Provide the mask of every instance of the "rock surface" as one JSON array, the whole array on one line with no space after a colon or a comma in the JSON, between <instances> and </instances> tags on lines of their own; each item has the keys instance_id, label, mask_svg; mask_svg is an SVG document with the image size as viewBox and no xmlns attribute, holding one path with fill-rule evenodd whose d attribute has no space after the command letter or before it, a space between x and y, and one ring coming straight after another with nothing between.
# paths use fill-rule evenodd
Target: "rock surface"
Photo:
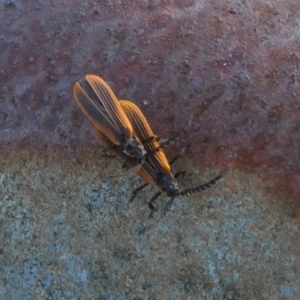
<instances>
[{"instance_id":1,"label":"rock surface","mask_svg":"<svg viewBox=\"0 0 300 300\"><path fill-rule=\"evenodd\" d=\"M100 1L0 0L0 81L0 299L300 299L300 233L299 229L300 103L299 65L300 55L300 4L299 0L275 1L222 1L178 0ZM133 190L142 183L133 171L126 172L120 168L121 163L115 159L101 156L102 147L97 141L91 124L76 105L72 95L73 84L87 73L99 74L108 82L120 99L130 99L140 106L159 137L169 137L193 118L191 129L166 151L170 159L184 146L189 145L182 160L175 163L174 170L187 170L186 176L177 180L183 189L210 180L219 173L225 177L207 192L177 199L165 217L158 212L150 219L147 203L156 190L152 186L139 194L133 203L127 203ZM156 204L160 209L167 199L162 196Z\"/></svg>"}]
</instances>

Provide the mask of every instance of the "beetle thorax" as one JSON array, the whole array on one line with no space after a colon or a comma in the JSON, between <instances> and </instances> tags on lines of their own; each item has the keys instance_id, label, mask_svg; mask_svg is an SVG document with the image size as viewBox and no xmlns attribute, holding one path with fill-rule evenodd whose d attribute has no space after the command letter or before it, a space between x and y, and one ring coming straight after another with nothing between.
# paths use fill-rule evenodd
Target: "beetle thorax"
<instances>
[{"instance_id":1,"label":"beetle thorax","mask_svg":"<svg viewBox=\"0 0 300 300\"><path fill-rule=\"evenodd\" d=\"M167 196L171 197L176 196L179 192L180 191L176 181L174 177L169 175L164 174L160 174L157 178L157 182L158 186Z\"/></svg>"},{"instance_id":2,"label":"beetle thorax","mask_svg":"<svg viewBox=\"0 0 300 300\"><path fill-rule=\"evenodd\" d=\"M138 160L143 161L145 157L146 153L140 141L135 137L132 137L128 138L124 146L124 148L123 152L127 155L131 157L137 158Z\"/></svg>"}]
</instances>

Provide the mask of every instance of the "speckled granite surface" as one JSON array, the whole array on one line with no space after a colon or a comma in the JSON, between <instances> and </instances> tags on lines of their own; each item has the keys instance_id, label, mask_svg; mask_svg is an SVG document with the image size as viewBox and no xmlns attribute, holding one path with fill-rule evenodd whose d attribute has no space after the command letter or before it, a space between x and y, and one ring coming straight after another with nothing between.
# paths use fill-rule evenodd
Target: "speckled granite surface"
<instances>
[{"instance_id":1,"label":"speckled granite surface","mask_svg":"<svg viewBox=\"0 0 300 300\"><path fill-rule=\"evenodd\" d=\"M300 2L295 0L279 1L199 1L195 0L153 1L50 1L0 0L0 50L0 299L300 299L299 167L300 129L299 81L300 33ZM79 110L72 97L72 84L87 73L97 73L107 80L119 98L131 99L141 107L156 133L164 138L181 129L194 114L192 128L166 152L170 158L184 145L192 143L181 160L175 163L174 170L187 169L186 177L178 179L181 187L186 188L209 180L223 172L225 177L213 188L202 194L177 199L170 211L162 219L158 213L150 219L147 202L156 190L149 187L131 203L127 203L133 189L142 183L133 171L127 172L121 169L119 160L101 156L102 147L97 141L90 123ZM162 196L157 204L161 208L167 200Z\"/></svg>"}]
</instances>

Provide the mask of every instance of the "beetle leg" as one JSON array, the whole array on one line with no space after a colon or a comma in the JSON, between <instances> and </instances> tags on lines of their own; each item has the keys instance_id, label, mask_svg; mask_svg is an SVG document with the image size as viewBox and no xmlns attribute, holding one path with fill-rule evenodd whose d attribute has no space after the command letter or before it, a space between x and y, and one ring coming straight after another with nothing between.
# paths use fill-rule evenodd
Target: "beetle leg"
<instances>
[{"instance_id":1,"label":"beetle leg","mask_svg":"<svg viewBox=\"0 0 300 300\"><path fill-rule=\"evenodd\" d=\"M174 176L176 179L180 176L185 176L186 172L187 171L181 171L177 172Z\"/></svg>"},{"instance_id":2,"label":"beetle leg","mask_svg":"<svg viewBox=\"0 0 300 300\"><path fill-rule=\"evenodd\" d=\"M110 158L112 158L116 157L116 156L110 153L109 153L104 149L102 152L102 156Z\"/></svg>"},{"instance_id":3,"label":"beetle leg","mask_svg":"<svg viewBox=\"0 0 300 300\"><path fill-rule=\"evenodd\" d=\"M134 201L133 200L137 195L139 191L140 191L148 185L150 183L146 183L141 186L137 188L133 191L132 196L129 201L130 202Z\"/></svg>"},{"instance_id":4,"label":"beetle leg","mask_svg":"<svg viewBox=\"0 0 300 300\"><path fill-rule=\"evenodd\" d=\"M126 158L122 164L121 168L124 169L122 168L126 168L127 171L129 168L127 165L128 159L130 157L126 157Z\"/></svg>"},{"instance_id":5,"label":"beetle leg","mask_svg":"<svg viewBox=\"0 0 300 300\"><path fill-rule=\"evenodd\" d=\"M163 208L162 210L161 217L164 217L166 214L170 209L172 205L175 198L176 197L172 197L166 204Z\"/></svg>"},{"instance_id":6,"label":"beetle leg","mask_svg":"<svg viewBox=\"0 0 300 300\"><path fill-rule=\"evenodd\" d=\"M156 135L154 135L150 137L145 140L141 141L143 145L144 144L147 143L155 139L159 142L159 137Z\"/></svg>"},{"instance_id":7,"label":"beetle leg","mask_svg":"<svg viewBox=\"0 0 300 300\"><path fill-rule=\"evenodd\" d=\"M182 157L181 154L177 154L170 162L170 166L171 165L179 158Z\"/></svg>"},{"instance_id":8,"label":"beetle leg","mask_svg":"<svg viewBox=\"0 0 300 300\"><path fill-rule=\"evenodd\" d=\"M150 200L149 203L149 208L154 211L155 209L156 211L156 209L153 204L154 201L155 203L155 201L161 194L161 192L156 193Z\"/></svg>"},{"instance_id":9,"label":"beetle leg","mask_svg":"<svg viewBox=\"0 0 300 300\"><path fill-rule=\"evenodd\" d=\"M110 158L114 158L116 156L114 155L109 153L110 150L116 146L113 144L111 146L105 147L102 151L102 156Z\"/></svg>"}]
</instances>

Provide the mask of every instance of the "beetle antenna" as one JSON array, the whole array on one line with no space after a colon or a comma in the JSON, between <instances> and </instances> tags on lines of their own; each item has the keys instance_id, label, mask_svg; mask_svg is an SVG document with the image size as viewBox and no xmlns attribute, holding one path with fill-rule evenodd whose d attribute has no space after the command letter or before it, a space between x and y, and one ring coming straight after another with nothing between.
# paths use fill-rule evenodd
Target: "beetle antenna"
<instances>
[{"instance_id":1,"label":"beetle antenna","mask_svg":"<svg viewBox=\"0 0 300 300\"><path fill-rule=\"evenodd\" d=\"M206 183L196 187L180 192L176 195L176 197L181 196L190 196L192 194L200 192L205 190L209 188L215 184L216 184L217 181L222 178L222 175L220 175L218 176L212 180Z\"/></svg>"},{"instance_id":2,"label":"beetle antenna","mask_svg":"<svg viewBox=\"0 0 300 300\"><path fill-rule=\"evenodd\" d=\"M188 121L187 125L175 133L174 135L167 139L160 142L160 146L150 152L151 153L153 153L167 147L168 146L176 140L186 131L192 126L193 119L193 115L189 121ZM156 136L155 136L156 138L158 137Z\"/></svg>"},{"instance_id":3,"label":"beetle antenna","mask_svg":"<svg viewBox=\"0 0 300 300\"><path fill-rule=\"evenodd\" d=\"M218 176L212 180L206 183L201 185L194 188L189 189L178 193L178 194L174 196L167 202L162 211L161 217L164 217L166 214L170 209L173 203L175 198L179 196L186 196L184 195L190 196L191 194L206 190L216 183L218 180L222 178L222 175L220 175ZM150 213L153 214L153 211Z\"/></svg>"}]
</instances>

